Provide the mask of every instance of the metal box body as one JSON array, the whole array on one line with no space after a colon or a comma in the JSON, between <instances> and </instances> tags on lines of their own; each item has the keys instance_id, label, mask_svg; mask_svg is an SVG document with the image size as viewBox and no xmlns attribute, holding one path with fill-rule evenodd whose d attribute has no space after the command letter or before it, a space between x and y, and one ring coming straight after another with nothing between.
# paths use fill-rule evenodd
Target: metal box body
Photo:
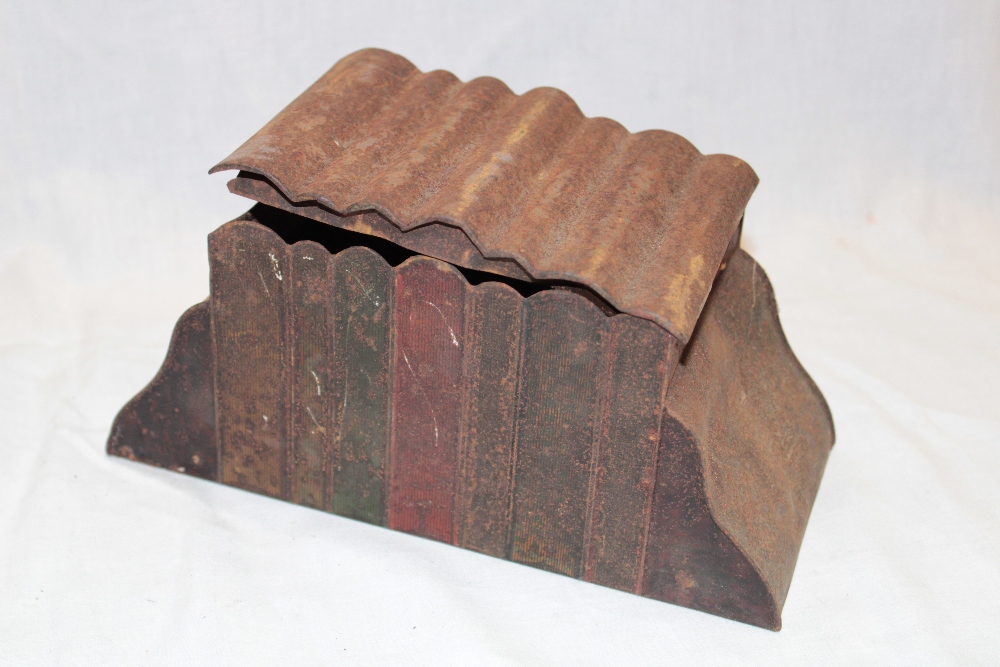
<instances>
[{"instance_id":1,"label":"metal box body","mask_svg":"<svg viewBox=\"0 0 1000 667\"><path fill-rule=\"evenodd\" d=\"M615 241L563 242L531 249L522 233L485 235L483 219L458 208L459 195L433 195L451 212L409 227L382 208L399 210L400 194L386 206L341 210L308 193L291 196L273 173L248 172L276 127L302 118L302 96L243 148L241 158L223 164L244 169L229 188L264 203L210 234L211 297L182 315L161 373L121 411L111 431L109 453L210 479L307 506L776 630L805 527L834 436L824 399L786 345L766 274L737 244L746 185L723 191L711 206L689 186L672 210L722 211L709 234L696 238L680 267L651 286L637 283L650 268L629 268L627 233L605 230ZM407 78L417 76L383 52L366 52L363 65L399 68ZM676 245L691 226L683 222L658 236ZM480 187L465 206L474 208L494 190ZM287 148L275 171L298 169Z\"/></svg>"}]
</instances>

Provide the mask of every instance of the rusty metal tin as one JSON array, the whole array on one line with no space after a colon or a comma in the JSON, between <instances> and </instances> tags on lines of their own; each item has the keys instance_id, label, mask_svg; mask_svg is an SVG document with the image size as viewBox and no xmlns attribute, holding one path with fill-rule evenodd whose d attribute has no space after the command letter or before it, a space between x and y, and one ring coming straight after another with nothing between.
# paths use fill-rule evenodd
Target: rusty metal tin
<instances>
[{"instance_id":1,"label":"rusty metal tin","mask_svg":"<svg viewBox=\"0 0 1000 667\"><path fill-rule=\"evenodd\" d=\"M211 297L181 317L161 373L121 411L111 431L108 453L192 474L326 511L775 630L834 433L826 403L785 342L769 282L761 268L738 246L741 215L757 177L736 158L702 156L678 136L660 132L631 135L606 119L585 119L563 93L545 89L517 97L493 79L462 84L445 72L422 74L398 56L370 49L344 59L221 166L242 169L229 188L263 203L210 234Z\"/></svg>"}]
</instances>

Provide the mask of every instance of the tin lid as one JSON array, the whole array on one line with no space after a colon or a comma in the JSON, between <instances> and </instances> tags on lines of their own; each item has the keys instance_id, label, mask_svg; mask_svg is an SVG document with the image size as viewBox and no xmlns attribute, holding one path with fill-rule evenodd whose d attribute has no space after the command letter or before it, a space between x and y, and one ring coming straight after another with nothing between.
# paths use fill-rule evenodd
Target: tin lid
<instances>
[{"instance_id":1,"label":"tin lid","mask_svg":"<svg viewBox=\"0 0 1000 667\"><path fill-rule=\"evenodd\" d=\"M703 155L681 136L658 129L632 134L607 118L586 118L568 95L554 88L538 88L518 96L497 79L481 77L464 84L448 71L421 72L404 58L383 50L363 49L344 58L210 173L239 168L241 185L233 190L269 204L268 190L295 206L328 214L310 216L337 224L336 217L376 211L393 233L360 227L424 254L463 266L536 281L567 281L588 287L622 312L652 320L686 343L696 324L715 277L738 232L743 211L759 179L747 163L729 155Z\"/></svg>"}]
</instances>

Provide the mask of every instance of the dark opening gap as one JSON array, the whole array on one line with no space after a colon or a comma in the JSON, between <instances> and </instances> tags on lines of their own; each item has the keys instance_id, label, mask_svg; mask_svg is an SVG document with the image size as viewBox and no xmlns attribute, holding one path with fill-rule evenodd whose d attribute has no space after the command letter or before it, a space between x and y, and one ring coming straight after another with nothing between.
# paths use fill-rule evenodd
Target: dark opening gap
<instances>
[{"instance_id":1,"label":"dark opening gap","mask_svg":"<svg viewBox=\"0 0 1000 667\"><path fill-rule=\"evenodd\" d=\"M253 220L275 232L284 242L290 245L299 241L308 240L322 244L330 254L336 254L352 246L360 246L368 248L379 254L387 263L394 267L411 257L420 254L382 238L344 229L263 204L257 203L245 217ZM470 269L450 264L456 268L472 286L487 282L498 282L510 286L525 298L548 289L562 289L575 292L593 303L608 316L619 314L618 310L590 289L568 281L524 281L497 274Z\"/></svg>"}]
</instances>

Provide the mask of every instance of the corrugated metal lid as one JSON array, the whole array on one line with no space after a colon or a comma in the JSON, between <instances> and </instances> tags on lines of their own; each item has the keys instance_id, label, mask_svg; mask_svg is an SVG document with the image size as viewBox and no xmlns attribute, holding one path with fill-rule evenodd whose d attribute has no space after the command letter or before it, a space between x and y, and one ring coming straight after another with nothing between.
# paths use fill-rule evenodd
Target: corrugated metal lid
<instances>
[{"instance_id":1,"label":"corrugated metal lid","mask_svg":"<svg viewBox=\"0 0 1000 667\"><path fill-rule=\"evenodd\" d=\"M422 73L404 57L370 48L345 57L242 146L210 171L237 169L264 177L293 203L317 203L341 215L374 209L403 231L427 225L460 227L484 258L514 260L532 279L572 281L589 287L621 311L656 322L687 343L758 178L745 162L727 155L702 155L684 137L657 129L633 134L607 118L586 118L568 95L553 88L538 88L518 97L496 78L477 78L465 84L444 70Z\"/></svg>"}]
</instances>

